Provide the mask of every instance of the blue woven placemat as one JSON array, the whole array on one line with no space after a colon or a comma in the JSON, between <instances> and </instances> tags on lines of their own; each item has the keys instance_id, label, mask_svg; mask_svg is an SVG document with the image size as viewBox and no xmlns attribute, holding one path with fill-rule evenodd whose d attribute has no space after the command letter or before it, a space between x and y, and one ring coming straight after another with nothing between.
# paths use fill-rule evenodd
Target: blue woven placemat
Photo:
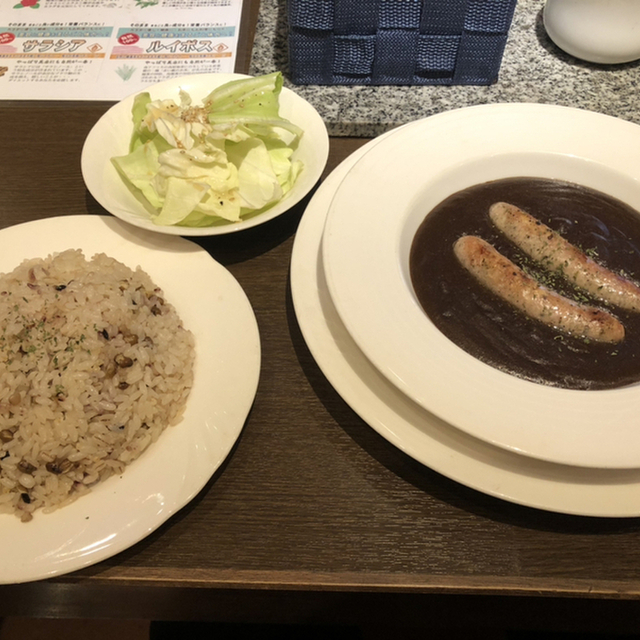
<instances>
[{"instance_id":1,"label":"blue woven placemat","mask_svg":"<svg viewBox=\"0 0 640 640\"><path fill-rule=\"evenodd\" d=\"M289 58L291 79L293 83L326 85L339 84L404 85L417 84L491 84L497 80L505 44L517 0L288 0L289 43Z\"/></svg>"}]
</instances>

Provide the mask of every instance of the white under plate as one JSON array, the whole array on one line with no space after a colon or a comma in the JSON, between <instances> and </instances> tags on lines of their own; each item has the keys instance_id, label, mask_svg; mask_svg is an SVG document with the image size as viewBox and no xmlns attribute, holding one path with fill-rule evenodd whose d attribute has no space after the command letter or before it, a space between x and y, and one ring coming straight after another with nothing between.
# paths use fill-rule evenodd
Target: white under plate
<instances>
[{"instance_id":1,"label":"white under plate","mask_svg":"<svg viewBox=\"0 0 640 640\"><path fill-rule=\"evenodd\" d=\"M476 437L509 450L551 462L601 468L640 468L640 385L604 391L565 390L523 380L486 365L453 344L430 321L415 297L409 273L409 251L414 235L427 214L446 197L467 187L498 178L530 176L568 180L605 192L640 210L640 127L626 121L583 110L536 104L493 104L446 112L398 130L377 144L356 163L339 186L331 204L324 233L323 256L329 290L341 318L354 340L378 369L407 396L448 423Z\"/></svg>"},{"instance_id":2,"label":"white under plate","mask_svg":"<svg viewBox=\"0 0 640 640\"><path fill-rule=\"evenodd\" d=\"M186 236L206 236L232 233L262 224L284 213L305 197L318 181L326 164L329 146L328 133L321 117L312 105L284 86L280 95L280 114L303 129L303 135L292 157L303 162L304 166L293 187L278 203L259 214L236 223L223 223L214 226L197 228L178 226L163 226L154 224L147 210L126 185L111 162L112 157L128 154L133 127L131 109L136 93L115 104L101 117L88 134L82 151L81 166L83 177L88 190L101 206L114 215L135 226L161 233ZM147 89L153 99L173 99L179 103L179 93L181 89L189 92L194 104L199 104L214 88L247 75L214 73L189 75L168 80L152 86Z\"/></svg>"},{"instance_id":3,"label":"white under plate","mask_svg":"<svg viewBox=\"0 0 640 640\"><path fill-rule=\"evenodd\" d=\"M256 393L260 366L260 344L257 324L249 301L234 277L197 245L181 238L149 233L107 216L68 216L31 222L0 230L0 272L9 272L27 257L42 257L71 248L81 248L87 258L101 251L134 269L139 265L164 292L167 300L175 306L185 326L193 332L196 342L196 359L193 386L182 421L169 429L119 476L114 476L71 504L49 514L37 512L30 523L22 523L14 515L0 515L1 538L9 551L0 556L0 583L13 583L31 581L73 571L111 557L144 538L190 501L206 484L227 456L240 434Z\"/></svg>"},{"instance_id":4,"label":"white under plate","mask_svg":"<svg viewBox=\"0 0 640 640\"><path fill-rule=\"evenodd\" d=\"M332 198L340 182L360 156L380 141L375 140L342 163L323 183L310 202L297 231L291 262L291 286L296 315L308 347L329 381L348 404L385 439L421 463L453 480L482 492L514 503L567 514L603 517L640 517L640 470L613 470L587 469L552 464L523 456L490 445L450 426L413 402L380 374L357 346L341 321L328 292L322 265L321 242L325 219ZM413 125L406 125L409 133Z\"/></svg>"}]
</instances>

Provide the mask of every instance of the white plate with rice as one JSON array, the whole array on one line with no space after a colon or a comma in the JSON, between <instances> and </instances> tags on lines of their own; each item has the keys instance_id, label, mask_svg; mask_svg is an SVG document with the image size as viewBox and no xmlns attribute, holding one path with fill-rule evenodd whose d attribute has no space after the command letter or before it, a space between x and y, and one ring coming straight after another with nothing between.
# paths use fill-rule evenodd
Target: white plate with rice
<instances>
[{"instance_id":1,"label":"white plate with rice","mask_svg":"<svg viewBox=\"0 0 640 640\"><path fill-rule=\"evenodd\" d=\"M146 537L199 493L228 455L241 432L256 393L260 367L260 344L257 323L248 299L234 277L197 245L182 238L140 230L108 216L67 216L31 222L1 230L0 274L11 272L27 258L41 258L79 248L87 260L101 252L134 270L139 266L162 291L161 302L173 306L186 330L192 333L195 348L193 383L183 412L175 425L167 427L135 460L70 503L47 513L45 507L35 511L31 520L24 523L12 513L0 513L3 540L13 552L0 559L0 584L27 582L74 571L111 557ZM100 339L112 340L117 328L99 326ZM60 385L58 400L64 404L66 390ZM4 427L10 424L5 404ZM143 416L138 422L148 429ZM27 474L37 475L37 471L26 469ZM89 316L94 308L86 306Z\"/></svg>"}]
</instances>

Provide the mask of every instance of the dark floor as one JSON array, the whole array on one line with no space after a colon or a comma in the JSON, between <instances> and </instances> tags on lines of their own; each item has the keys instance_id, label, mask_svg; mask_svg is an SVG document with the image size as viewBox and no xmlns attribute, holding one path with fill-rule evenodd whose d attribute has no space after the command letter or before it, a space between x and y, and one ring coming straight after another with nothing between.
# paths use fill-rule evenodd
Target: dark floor
<instances>
[{"instance_id":1,"label":"dark floor","mask_svg":"<svg viewBox=\"0 0 640 640\"><path fill-rule=\"evenodd\" d=\"M13 618L0 619L0 640L180 640L184 639L193 640L343 640L542 640L640 640L640 635L628 636L600 634L589 635L581 634L563 634L540 632L512 632L501 630L478 629L434 630L423 628L418 629L393 625L386 628L365 628L332 626L278 625L240 625L228 624L153 622L142 620L125 621L119 620L60 620Z\"/></svg>"},{"instance_id":2,"label":"dark floor","mask_svg":"<svg viewBox=\"0 0 640 640\"><path fill-rule=\"evenodd\" d=\"M36 619L16 618L11 617L0 620L0 640L128 640L149 640L150 625L148 621L140 620L132 621L110 620L74 620Z\"/></svg>"}]
</instances>

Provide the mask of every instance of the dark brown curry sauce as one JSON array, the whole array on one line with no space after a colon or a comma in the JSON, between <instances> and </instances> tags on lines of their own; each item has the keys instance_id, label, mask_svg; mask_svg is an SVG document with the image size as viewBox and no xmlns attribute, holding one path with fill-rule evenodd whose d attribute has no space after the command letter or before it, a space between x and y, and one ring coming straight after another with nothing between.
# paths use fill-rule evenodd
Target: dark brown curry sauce
<instances>
[{"instance_id":1,"label":"dark brown curry sauce","mask_svg":"<svg viewBox=\"0 0 640 640\"><path fill-rule=\"evenodd\" d=\"M640 279L640 214L622 202L600 192L571 183L535 178L514 178L484 183L458 192L441 203L427 216L414 237L410 258L410 274L417 297L429 317L443 334L464 350L490 365L527 380L570 389L602 389L623 386L640 380L640 314L625 311L592 299L574 289L561 279L541 270L496 229L488 215L490 205L498 201L505 201L520 207L543 222L605 266L634 280ZM596 305L609 310L623 322L626 332L624 341L615 345L599 344L568 336L529 318L479 284L456 260L452 248L454 241L464 234L479 235L546 285L573 299Z\"/></svg>"}]
</instances>

